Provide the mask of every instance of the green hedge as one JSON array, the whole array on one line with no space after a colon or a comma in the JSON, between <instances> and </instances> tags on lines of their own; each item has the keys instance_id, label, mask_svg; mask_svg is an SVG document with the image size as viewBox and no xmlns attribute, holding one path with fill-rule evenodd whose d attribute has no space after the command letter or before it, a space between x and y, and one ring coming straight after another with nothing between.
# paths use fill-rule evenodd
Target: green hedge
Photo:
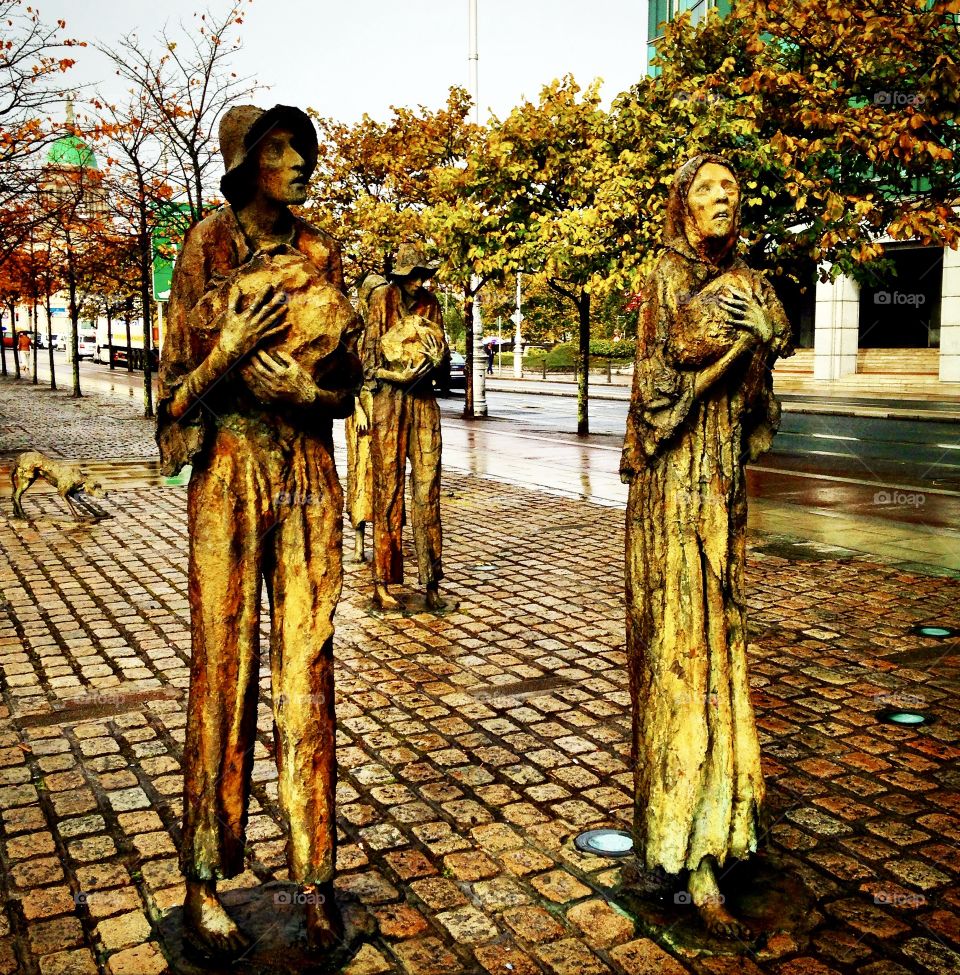
<instances>
[{"instance_id":1,"label":"green hedge","mask_svg":"<svg viewBox=\"0 0 960 975\"><path fill-rule=\"evenodd\" d=\"M532 372L542 370L545 357L548 371L573 371L576 363L577 347L574 343L561 343L549 350L533 349L525 355L523 361L524 369ZM613 359L619 367L632 361L635 355L635 340L622 340L616 343L604 340L593 340L591 344L591 371L605 371L606 363L602 360Z\"/></svg>"},{"instance_id":2,"label":"green hedge","mask_svg":"<svg viewBox=\"0 0 960 975\"><path fill-rule=\"evenodd\" d=\"M636 342L632 339L624 339L617 342L610 340L592 340L590 344L590 355L619 360L633 360L636 353Z\"/></svg>"}]
</instances>

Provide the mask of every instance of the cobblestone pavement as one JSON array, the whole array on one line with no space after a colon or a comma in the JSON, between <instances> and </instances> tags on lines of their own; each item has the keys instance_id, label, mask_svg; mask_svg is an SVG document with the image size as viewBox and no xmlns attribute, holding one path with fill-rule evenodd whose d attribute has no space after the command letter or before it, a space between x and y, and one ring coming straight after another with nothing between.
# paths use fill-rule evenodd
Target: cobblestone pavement
<instances>
[{"instance_id":1,"label":"cobblestone pavement","mask_svg":"<svg viewBox=\"0 0 960 975\"><path fill-rule=\"evenodd\" d=\"M105 395L87 394L75 400L68 389L49 390L46 386L35 387L28 381L0 377L0 454L29 449L36 449L55 456L112 458L116 457L149 458L158 456L154 436L155 422L142 416L142 404Z\"/></svg>"},{"instance_id":2,"label":"cobblestone pavement","mask_svg":"<svg viewBox=\"0 0 960 975\"><path fill-rule=\"evenodd\" d=\"M580 855L571 838L592 825L627 826L630 812L629 708L623 650L622 511L468 476L447 475L443 499L448 590L460 606L446 615L378 616L369 612L369 569L350 563L337 621L338 809L340 828L337 888L354 926L369 933L348 971L353 975L473 973L771 975L960 973L960 940L957 643L911 634L918 623L958 624L959 582L902 570L869 557L839 557L771 536L752 537L749 570L753 681L769 791L769 842L755 869L724 878L725 891L748 913L761 936L755 943L719 943L703 937L682 897L633 894L623 885L624 861ZM0 921L0 973L141 975L198 971L181 957L176 933L183 890L176 863L189 648L184 491L175 487L134 487L112 495L114 517L93 527L72 525L50 494L27 498L35 521L0 524L0 798L4 912ZM271 916L262 945L293 929L301 909L286 887L272 748L269 669L263 666L246 873L225 885L227 896ZM886 706L923 707L938 720L917 730L880 723L875 712ZM96 455L78 430L78 454Z\"/></svg>"}]
</instances>

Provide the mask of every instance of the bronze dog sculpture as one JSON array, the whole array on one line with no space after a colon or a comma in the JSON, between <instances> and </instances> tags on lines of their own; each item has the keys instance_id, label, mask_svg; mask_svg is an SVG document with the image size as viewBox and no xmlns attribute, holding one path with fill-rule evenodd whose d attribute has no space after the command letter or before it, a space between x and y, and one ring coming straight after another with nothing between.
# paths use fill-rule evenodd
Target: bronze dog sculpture
<instances>
[{"instance_id":1,"label":"bronze dog sculpture","mask_svg":"<svg viewBox=\"0 0 960 975\"><path fill-rule=\"evenodd\" d=\"M21 519L26 518L22 504L22 496L39 477L52 484L78 521L98 521L110 515L91 499L95 497L103 497L103 490L101 484L75 465L50 458L38 451L27 451L18 455L12 474L14 516Z\"/></svg>"}]
</instances>

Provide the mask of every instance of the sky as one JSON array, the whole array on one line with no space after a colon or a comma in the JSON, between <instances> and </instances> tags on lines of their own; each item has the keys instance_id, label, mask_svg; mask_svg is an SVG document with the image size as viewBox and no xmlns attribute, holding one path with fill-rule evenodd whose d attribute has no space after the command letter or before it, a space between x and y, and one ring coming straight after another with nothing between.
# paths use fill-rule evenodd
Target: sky
<instances>
[{"instance_id":1,"label":"sky","mask_svg":"<svg viewBox=\"0 0 960 975\"><path fill-rule=\"evenodd\" d=\"M260 105L294 104L349 123L366 113L378 119L388 118L390 105L440 107L451 85L469 86L468 51L468 0L285 0L255 0L240 31L243 45L235 60L236 70L269 88L252 99ZM583 87L597 76L605 80L602 91L606 102L638 80L645 70L647 0L478 0L480 117L503 116L523 98L535 99L543 85L570 72ZM44 20L66 19L68 35L90 42L112 43L131 31L150 39L164 26L190 25L207 4L193 0L39 0L37 5ZM122 92L97 53L89 49L78 52L78 66L68 75L71 86L94 85L99 93L115 98ZM211 9L223 10L226 0L209 0Z\"/></svg>"}]
</instances>

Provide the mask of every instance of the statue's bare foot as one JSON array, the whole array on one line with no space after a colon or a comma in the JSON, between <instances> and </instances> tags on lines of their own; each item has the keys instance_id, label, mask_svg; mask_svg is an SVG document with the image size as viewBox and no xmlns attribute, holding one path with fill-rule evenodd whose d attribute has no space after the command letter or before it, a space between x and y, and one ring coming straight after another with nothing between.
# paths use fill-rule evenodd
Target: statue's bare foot
<instances>
[{"instance_id":1,"label":"statue's bare foot","mask_svg":"<svg viewBox=\"0 0 960 975\"><path fill-rule=\"evenodd\" d=\"M691 872L688 883L691 898L707 930L713 935L726 938L748 939L752 937L749 928L733 916L724 906L725 900L718 887L711 864L705 858L695 871Z\"/></svg>"},{"instance_id":2,"label":"statue's bare foot","mask_svg":"<svg viewBox=\"0 0 960 975\"><path fill-rule=\"evenodd\" d=\"M307 944L310 949L316 951L329 951L340 945L344 939L344 925L341 913L335 902L333 884L328 882L305 888L307 896L306 921Z\"/></svg>"},{"instance_id":3,"label":"statue's bare foot","mask_svg":"<svg viewBox=\"0 0 960 975\"><path fill-rule=\"evenodd\" d=\"M696 905L701 919L710 934L720 937L733 939L748 940L752 939L752 934L747 926L737 919L719 902L707 902L709 903Z\"/></svg>"},{"instance_id":4,"label":"statue's bare foot","mask_svg":"<svg viewBox=\"0 0 960 975\"><path fill-rule=\"evenodd\" d=\"M426 588L426 593L425 602L428 609L435 610L442 610L446 608L448 604L441 596L439 592L439 588L437 584L429 584Z\"/></svg>"},{"instance_id":5,"label":"statue's bare foot","mask_svg":"<svg viewBox=\"0 0 960 975\"><path fill-rule=\"evenodd\" d=\"M386 612L399 610L401 607L399 602L388 590L386 584L377 583L374 587L374 595L373 600L375 605L381 610Z\"/></svg>"},{"instance_id":6,"label":"statue's bare foot","mask_svg":"<svg viewBox=\"0 0 960 975\"><path fill-rule=\"evenodd\" d=\"M184 903L184 940L199 953L217 958L230 958L239 956L250 947L250 943L219 901L214 881L188 881L186 885L186 895Z\"/></svg>"},{"instance_id":7,"label":"statue's bare foot","mask_svg":"<svg viewBox=\"0 0 960 975\"><path fill-rule=\"evenodd\" d=\"M353 561L356 563L362 563L366 561L364 549L364 542L365 530L363 525L355 529L354 544L354 552Z\"/></svg>"}]
</instances>

